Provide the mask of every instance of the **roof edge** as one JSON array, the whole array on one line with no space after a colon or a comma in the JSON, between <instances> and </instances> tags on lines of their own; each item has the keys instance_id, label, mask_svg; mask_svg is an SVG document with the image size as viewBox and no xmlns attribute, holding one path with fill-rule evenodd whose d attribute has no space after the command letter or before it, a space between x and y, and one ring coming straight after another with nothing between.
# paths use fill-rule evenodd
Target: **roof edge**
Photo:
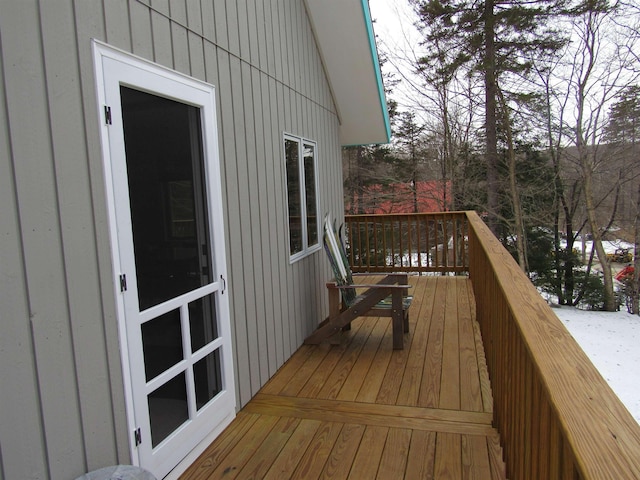
<instances>
[{"instance_id":1,"label":"roof edge","mask_svg":"<svg viewBox=\"0 0 640 480\"><path fill-rule=\"evenodd\" d=\"M375 71L379 97L384 120L387 137L387 143L391 142L391 130L390 121L383 82L380 62L373 28L373 24L368 3L368 0L361 0L362 9L369 42L372 61Z\"/></svg>"}]
</instances>

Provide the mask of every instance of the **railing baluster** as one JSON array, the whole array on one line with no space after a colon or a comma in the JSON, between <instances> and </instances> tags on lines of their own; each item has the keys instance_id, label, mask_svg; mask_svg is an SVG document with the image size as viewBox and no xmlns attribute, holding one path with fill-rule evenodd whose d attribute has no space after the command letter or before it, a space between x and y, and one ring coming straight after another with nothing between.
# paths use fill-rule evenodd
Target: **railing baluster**
<instances>
[{"instance_id":1,"label":"railing baluster","mask_svg":"<svg viewBox=\"0 0 640 480\"><path fill-rule=\"evenodd\" d=\"M441 243L440 233L441 231L442 217L438 216L435 220L435 227L434 231L435 237L435 264L436 268L441 266L441 261L440 259L441 255L441 251L440 247Z\"/></svg>"},{"instance_id":2,"label":"railing baluster","mask_svg":"<svg viewBox=\"0 0 640 480\"><path fill-rule=\"evenodd\" d=\"M452 260L453 266L458 266L458 246L460 238L459 237L460 233L458 220L454 217L452 220L453 224L453 253Z\"/></svg>"},{"instance_id":3,"label":"railing baluster","mask_svg":"<svg viewBox=\"0 0 640 480\"><path fill-rule=\"evenodd\" d=\"M431 221L429 217L425 217L425 250L427 253L427 267L431 267L433 264L433 258L431 254L431 244L430 227Z\"/></svg>"},{"instance_id":4,"label":"railing baluster","mask_svg":"<svg viewBox=\"0 0 640 480\"><path fill-rule=\"evenodd\" d=\"M421 247L421 235L420 237L421 227L420 229L421 220L420 218L416 218L415 229L416 227L416 231L417 253L417 262L418 272L422 266Z\"/></svg>"},{"instance_id":5,"label":"railing baluster","mask_svg":"<svg viewBox=\"0 0 640 480\"><path fill-rule=\"evenodd\" d=\"M467 260L468 236L458 234L458 229L464 230L468 228L465 212L453 212L445 214L420 213L416 214L362 215L345 215L345 222L349 231L347 235L349 240L350 252L349 258L354 272L387 271L427 273L425 272L448 272L461 273L468 272L469 266ZM452 240L451 247L448 240Z\"/></svg>"},{"instance_id":6,"label":"railing baluster","mask_svg":"<svg viewBox=\"0 0 640 480\"><path fill-rule=\"evenodd\" d=\"M395 253L396 237L395 239L396 234L395 221L391 221L390 223L391 233L390 237L391 239L391 259L390 266L394 268L395 268L396 264L395 258L396 259Z\"/></svg>"},{"instance_id":7,"label":"railing baluster","mask_svg":"<svg viewBox=\"0 0 640 480\"><path fill-rule=\"evenodd\" d=\"M448 268L449 258L449 219L445 214L443 217L443 265Z\"/></svg>"}]
</instances>

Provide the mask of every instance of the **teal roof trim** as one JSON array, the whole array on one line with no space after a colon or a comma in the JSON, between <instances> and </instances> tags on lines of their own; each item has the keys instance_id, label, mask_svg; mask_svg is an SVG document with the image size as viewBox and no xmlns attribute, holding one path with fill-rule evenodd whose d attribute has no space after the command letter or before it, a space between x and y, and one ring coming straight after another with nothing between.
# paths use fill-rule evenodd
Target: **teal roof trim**
<instances>
[{"instance_id":1,"label":"teal roof trim","mask_svg":"<svg viewBox=\"0 0 640 480\"><path fill-rule=\"evenodd\" d=\"M371 18L366 0L304 0L333 100L339 125L340 145L365 145L389 143L391 131L375 40Z\"/></svg>"},{"instance_id":2,"label":"teal roof trim","mask_svg":"<svg viewBox=\"0 0 640 480\"><path fill-rule=\"evenodd\" d=\"M391 142L391 134L390 119L389 117L381 71L373 29L372 21L368 4L368 0L361 0L362 8L371 52L372 62L375 72L381 108L384 120L387 137L387 143Z\"/></svg>"}]
</instances>

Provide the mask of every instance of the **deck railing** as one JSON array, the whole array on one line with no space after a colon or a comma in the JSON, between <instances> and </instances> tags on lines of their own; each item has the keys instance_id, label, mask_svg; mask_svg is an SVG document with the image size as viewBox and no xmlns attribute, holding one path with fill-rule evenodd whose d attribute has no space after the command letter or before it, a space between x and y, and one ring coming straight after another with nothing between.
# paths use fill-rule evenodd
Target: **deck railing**
<instances>
[{"instance_id":1,"label":"deck railing","mask_svg":"<svg viewBox=\"0 0 640 480\"><path fill-rule=\"evenodd\" d=\"M511 480L526 479L640 479L640 427L509 254L474 212L432 215L346 216L347 239L352 264L360 271L468 271L473 285L477 316L482 335L494 400L494 425L500 432L508 475ZM417 251L424 266L411 262ZM451 252L445 245L455 245ZM438 249L446 254L436 256ZM424 261L423 252L430 253Z\"/></svg>"},{"instance_id":2,"label":"deck railing","mask_svg":"<svg viewBox=\"0 0 640 480\"><path fill-rule=\"evenodd\" d=\"M509 254L475 213L468 213L470 273L477 305L477 318L481 328L494 399L494 422L501 435L509 479L640 479L640 427Z\"/></svg>"},{"instance_id":3,"label":"deck railing","mask_svg":"<svg viewBox=\"0 0 640 480\"><path fill-rule=\"evenodd\" d=\"M448 212L435 214L345 215L345 231L347 252L353 272L468 272L468 225L465 212Z\"/></svg>"}]
</instances>

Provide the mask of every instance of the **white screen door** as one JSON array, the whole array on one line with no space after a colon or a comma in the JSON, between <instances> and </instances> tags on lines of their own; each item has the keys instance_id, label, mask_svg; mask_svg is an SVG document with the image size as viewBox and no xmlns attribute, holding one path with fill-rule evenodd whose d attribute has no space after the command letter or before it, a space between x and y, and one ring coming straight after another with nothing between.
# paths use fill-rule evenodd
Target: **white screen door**
<instances>
[{"instance_id":1,"label":"white screen door","mask_svg":"<svg viewBox=\"0 0 640 480\"><path fill-rule=\"evenodd\" d=\"M114 263L118 277L118 301L125 373L128 381L132 451L140 465L161 478L174 468L203 438L225 427L235 415L235 393L233 378L220 180L216 138L214 91L211 86L99 45L96 49L99 97L104 109L103 145L108 185Z\"/></svg>"}]
</instances>

